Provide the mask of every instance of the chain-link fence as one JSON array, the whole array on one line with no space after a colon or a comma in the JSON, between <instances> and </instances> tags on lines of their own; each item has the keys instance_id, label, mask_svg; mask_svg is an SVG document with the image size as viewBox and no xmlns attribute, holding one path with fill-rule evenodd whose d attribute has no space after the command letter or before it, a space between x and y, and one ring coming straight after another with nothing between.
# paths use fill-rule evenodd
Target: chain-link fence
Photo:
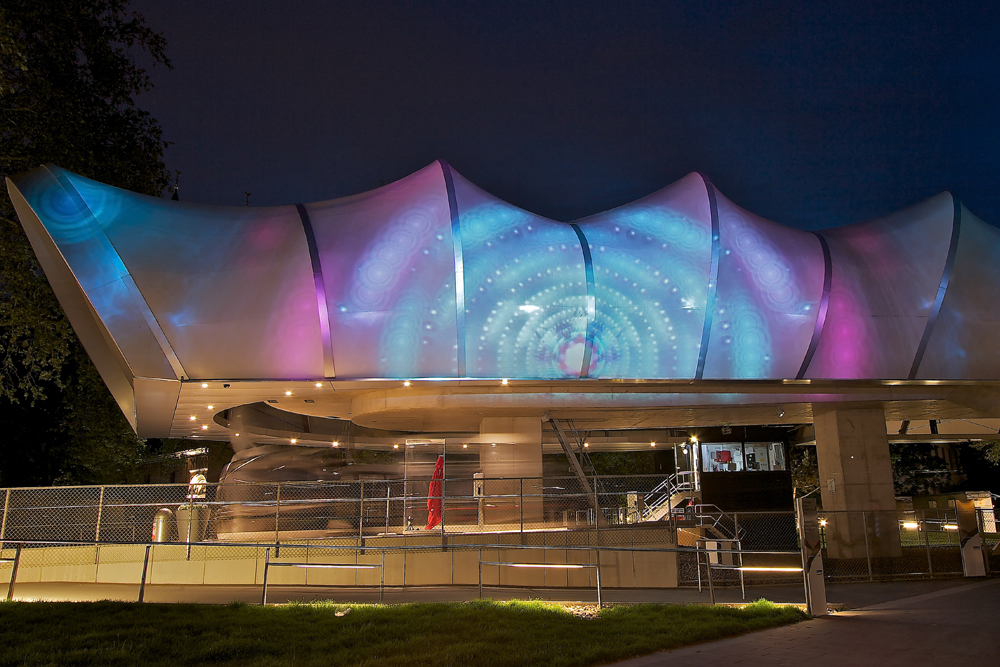
<instances>
[{"instance_id":1,"label":"chain-link fence","mask_svg":"<svg viewBox=\"0 0 1000 667\"><path fill-rule=\"evenodd\" d=\"M275 543L352 536L363 537L434 530L449 534L622 528L642 523L645 499L664 479L663 475L579 478L369 479L339 483L319 482L148 485L26 488L0 490L3 505L0 539L121 543L230 541Z\"/></svg>"},{"instance_id":2,"label":"chain-link fence","mask_svg":"<svg viewBox=\"0 0 1000 667\"><path fill-rule=\"evenodd\" d=\"M711 505L685 504L650 521L650 503L663 503L669 480L660 474L604 477L420 479L371 479L334 483L199 484L1 489L0 543L21 541L108 544L180 543L185 562L197 545L212 543L247 544L342 544L347 554L366 544L406 547L428 545L459 551L516 537L517 545L545 548L586 547L636 550L677 547L676 582L696 586L708 576L705 552L713 551L733 568L717 567L717 585L784 583L788 577L781 568L800 566L788 554L799 549L795 512L725 512ZM968 518L961 524L954 509L895 512L820 512L825 577L832 581L875 580L962 574L962 543L968 536ZM994 510L977 508L976 519L984 564L990 574L1000 572L1000 542ZM235 553L250 553L247 547L233 547ZM227 559L217 547L212 558ZM633 557L632 568L646 556ZM174 552L164 546L163 559Z\"/></svg>"}]
</instances>

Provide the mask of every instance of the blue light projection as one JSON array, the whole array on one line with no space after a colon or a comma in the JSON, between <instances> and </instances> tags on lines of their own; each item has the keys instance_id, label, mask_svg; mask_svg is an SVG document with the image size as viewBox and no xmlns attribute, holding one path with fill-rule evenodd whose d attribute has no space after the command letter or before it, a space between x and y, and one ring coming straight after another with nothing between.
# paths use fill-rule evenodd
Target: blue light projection
<instances>
[{"instance_id":1,"label":"blue light projection","mask_svg":"<svg viewBox=\"0 0 1000 667\"><path fill-rule=\"evenodd\" d=\"M596 319L593 338L594 349L589 376L609 378L653 377L664 378L693 377L698 358L709 278L707 261L711 250L711 220L701 179L690 177L641 201L579 221L579 225L589 242L593 258L596 287Z\"/></svg>"},{"instance_id":2,"label":"blue light projection","mask_svg":"<svg viewBox=\"0 0 1000 667\"><path fill-rule=\"evenodd\" d=\"M18 185L135 374L150 377L309 378L364 378L605 378L674 379L984 377L995 375L993 351L976 351L976 340L993 335L993 314L978 315L1000 266L994 259L997 231L965 211L947 193L881 220L815 234L784 227L750 214L709 189L708 183L695 173L637 202L569 224L543 219L483 192L440 162L367 194L306 205L257 209L208 207L149 198L115 189L51 167L20 177Z\"/></svg>"},{"instance_id":3,"label":"blue light projection","mask_svg":"<svg viewBox=\"0 0 1000 667\"><path fill-rule=\"evenodd\" d=\"M585 268L579 241L571 226L541 218L498 200L455 175L456 200L459 208L465 284L467 373L470 377L576 378L580 376L587 340L587 297Z\"/></svg>"}]
</instances>

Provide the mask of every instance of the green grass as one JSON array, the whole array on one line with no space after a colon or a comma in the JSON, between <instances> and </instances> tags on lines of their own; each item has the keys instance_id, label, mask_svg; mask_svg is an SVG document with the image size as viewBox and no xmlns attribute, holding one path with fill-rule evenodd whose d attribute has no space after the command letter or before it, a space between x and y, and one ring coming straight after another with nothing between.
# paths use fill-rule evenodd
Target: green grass
<instances>
[{"instance_id":1,"label":"green grass","mask_svg":"<svg viewBox=\"0 0 1000 667\"><path fill-rule=\"evenodd\" d=\"M486 600L467 603L431 603L392 605L352 605L348 615L336 617L348 604L296 604L263 608L237 602L224 606L106 602L88 603L0 603L0 665L100 665L105 666L210 665L271 666L281 665L448 666L593 665L796 622L807 618L803 612L762 600L742 608L699 606L646 605L605 607L595 619L579 618L557 606L538 602L497 602Z\"/></svg>"}]
</instances>

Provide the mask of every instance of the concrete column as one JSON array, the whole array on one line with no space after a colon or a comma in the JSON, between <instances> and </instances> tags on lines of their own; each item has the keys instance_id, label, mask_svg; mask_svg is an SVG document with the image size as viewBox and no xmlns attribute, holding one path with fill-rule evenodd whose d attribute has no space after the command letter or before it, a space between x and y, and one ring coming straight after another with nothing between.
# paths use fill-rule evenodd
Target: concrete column
<instances>
[{"instance_id":1,"label":"concrete column","mask_svg":"<svg viewBox=\"0 0 1000 667\"><path fill-rule=\"evenodd\" d=\"M819 477L824 512L835 512L827 516L826 539L829 557L835 558L898 557L901 552L896 506L884 411L881 404L813 404Z\"/></svg>"},{"instance_id":2,"label":"concrete column","mask_svg":"<svg viewBox=\"0 0 1000 667\"><path fill-rule=\"evenodd\" d=\"M522 505L519 497L508 502L487 503L494 506L487 509L485 519L487 524L520 524L522 513L525 526L543 521L542 484L542 448L541 419L537 417L499 417L495 418L483 418L480 433L492 441L480 444L480 461L485 478L511 478L509 482L486 481L485 490L487 495L520 495L523 486L524 501ZM524 479L520 483L513 478Z\"/></svg>"}]
</instances>

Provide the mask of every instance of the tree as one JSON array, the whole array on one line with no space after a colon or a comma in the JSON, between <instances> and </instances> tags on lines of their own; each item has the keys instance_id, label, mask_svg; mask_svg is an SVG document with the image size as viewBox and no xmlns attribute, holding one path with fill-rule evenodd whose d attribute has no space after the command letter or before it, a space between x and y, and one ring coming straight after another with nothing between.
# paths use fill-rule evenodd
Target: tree
<instances>
[{"instance_id":1,"label":"tree","mask_svg":"<svg viewBox=\"0 0 1000 667\"><path fill-rule=\"evenodd\" d=\"M1000 440L982 440L984 441L973 442L969 443L971 447L979 451L984 459L996 466L1000 466Z\"/></svg>"},{"instance_id":2,"label":"tree","mask_svg":"<svg viewBox=\"0 0 1000 667\"><path fill-rule=\"evenodd\" d=\"M815 446L791 446L790 460L794 494L796 498L806 496L819 488L819 482L818 461Z\"/></svg>"},{"instance_id":3,"label":"tree","mask_svg":"<svg viewBox=\"0 0 1000 667\"><path fill-rule=\"evenodd\" d=\"M146 194L161 195L170 179L161 157L165 146L158 123L135 105L134 96L151 87L149 76L135 58L142 57L153 65L169 66L163 37L149 28L141 15L129 11L125 0L6 0L0 8L0 170L6 177L50 162L99 181ZM124 419L74 335L31 250L5 188L0 188L0 401L9 432L22 433L20 442L3 435L0 482L8 484L30 479L33 483L104 481L124 459L133 460L142 445ZM17 469L11 469L7 449L31 447L24 437L55 448L33 463L16 453ZM64 458L65 465L54 470L51 457Z\"/></svg>"}]
</instances>

